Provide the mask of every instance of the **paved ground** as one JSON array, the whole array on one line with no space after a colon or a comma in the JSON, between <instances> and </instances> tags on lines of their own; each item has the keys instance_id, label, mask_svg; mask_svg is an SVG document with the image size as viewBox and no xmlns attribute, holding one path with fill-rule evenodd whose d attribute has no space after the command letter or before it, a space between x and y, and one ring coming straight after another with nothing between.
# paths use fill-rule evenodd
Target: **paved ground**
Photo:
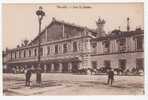
<instances>
[{"instance_id":1,"label":"paved ground","mask_svg":"<svg viewBox=\"0 0 148 100\"><path fill-rule=\"evenodd\" d=\"M113 86L110 86L106 84L107 76L105 75L81 75L63 74L43 74L42 78L43 82L41 87L36 87L35 84L35 74L33 74L31 79L32 81L32 85L29 89L29 87L25 87L25 78L23 74L4 74L3 77L3 86L4 95L143 95L144 91L144 80L143 76L115 76L115 80Z\"/></svg>"}]
</instances>

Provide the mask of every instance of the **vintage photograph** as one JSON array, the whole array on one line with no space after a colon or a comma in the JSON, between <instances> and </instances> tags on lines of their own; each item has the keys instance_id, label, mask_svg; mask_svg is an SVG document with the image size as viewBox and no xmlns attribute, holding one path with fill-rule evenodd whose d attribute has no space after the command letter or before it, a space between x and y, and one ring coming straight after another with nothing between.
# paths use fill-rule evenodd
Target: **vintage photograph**
<instances>
[{"instance_id":1,"label":"vintage photograph","mask_svg":"<svg viewBox=\"0 0 148 100\"><path fill-rule=\"evenodd\" d=\"M35 96L33 95L42 96L70 96L68 95L76 96L87 95L85 96L98 95L145 95L144 86L144 3L138 3L76 3L38 4L33 3L27 4L23 4L19 3L15 4L7 3L2 4L2 14L3 52L2 50L3 58L3 95L6 96Z\"/></svg>"}]
</instances>

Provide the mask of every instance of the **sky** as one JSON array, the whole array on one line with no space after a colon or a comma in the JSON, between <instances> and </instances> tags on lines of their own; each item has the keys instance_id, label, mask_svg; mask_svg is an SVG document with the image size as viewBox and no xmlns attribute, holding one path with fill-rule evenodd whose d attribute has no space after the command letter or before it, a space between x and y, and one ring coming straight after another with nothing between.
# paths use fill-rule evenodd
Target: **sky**
<instances>
[{"instance_id":1,"label":"sky","mask_svg":"<svg viewBox=\"0 0 148 100\"><path fill-rule=\"evenodd\" d=\"M38 35L38 19L35 13L39 6L43 6L43 10L46 14L42 21L42 29L43 29L51 22L52 18L53 17L54 17L58 20L63 20L66 22L73 23L77 25L86 26L89 28L96 29L96 20L100 17L106 21L106 23L104 29L107 33L115 29L118 29L119 25L121 30L125 31L127 23L126 18L129 17L130 19L130 26L131 30L133 30L137 27L139 27L143 28L144 26L144 7L143 3L121 3L123 4L118 3L112 4L114 3L102 4L104 3L100 4L67 4L66 3L67 8L58 8L57 6L63 7L65 4L3 4L2 9L2 21L3 29L2 27L3 35L3 49L7 48L12 49L10 48L14 48L19 44L25 39L32 40ZM89 6L92 8L80 8L80 6L84 7L85 6ZM74 6L78 6L75 9Z\"/></svg>"}]
</instances>

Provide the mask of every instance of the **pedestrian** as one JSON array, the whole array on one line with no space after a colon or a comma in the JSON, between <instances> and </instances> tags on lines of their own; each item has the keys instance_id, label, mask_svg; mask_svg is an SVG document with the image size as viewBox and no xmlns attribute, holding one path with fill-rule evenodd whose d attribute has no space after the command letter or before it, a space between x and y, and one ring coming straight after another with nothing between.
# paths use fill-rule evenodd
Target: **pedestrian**
<instances>
[{"instance_id":1,"label":"pedestrian","mask_svg":"<svg viewBox=\"0 0 148 100\"><path fill-rule=\"evenodd\" d=\"M26 80L26 86L30 86L30 80L32 73L32 72L31 68L27 68L25 72Z\"/></svg>"},{"instance_id":2,"label":"pedestrian","mask_svg":"<svg viewBox=\"0 0 148 100\"><path fill-rule=\"evenodd\" d=\"M108 84L112 85L114 80L114 72L112 68L110 68L108 72L108 79L107 84Z\"/></svg>"}]
</instances>

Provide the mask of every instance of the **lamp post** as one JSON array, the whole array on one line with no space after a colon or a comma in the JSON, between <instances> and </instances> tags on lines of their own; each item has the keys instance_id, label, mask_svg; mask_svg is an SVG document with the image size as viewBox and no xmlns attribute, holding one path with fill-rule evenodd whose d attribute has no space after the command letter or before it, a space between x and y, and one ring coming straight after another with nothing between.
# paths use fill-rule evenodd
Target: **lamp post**
<instances>
[{"instance_id":1,"label":"lamp post","mask_svg":"<svg viewBox=\"0 0 148 100\"><path fill-rule=\"evenodd\" d=\"M41 47L40 49L41 43L40 36L41 32L41 28L42 20L45 15L45 14L46 13L41 10L43 9L40 5L39 10L36 11L36 15L38 16L39 26L39 34L38 32L39 35L38 40L39 38L38 43L38 63L36 64L38 64L36 72L36 80L37 84L41 84L41 67L40 64L41 66L40 62L40 58L41 54L40 56L41 51L40 53Z\"/></svg>"}]
</instances>

